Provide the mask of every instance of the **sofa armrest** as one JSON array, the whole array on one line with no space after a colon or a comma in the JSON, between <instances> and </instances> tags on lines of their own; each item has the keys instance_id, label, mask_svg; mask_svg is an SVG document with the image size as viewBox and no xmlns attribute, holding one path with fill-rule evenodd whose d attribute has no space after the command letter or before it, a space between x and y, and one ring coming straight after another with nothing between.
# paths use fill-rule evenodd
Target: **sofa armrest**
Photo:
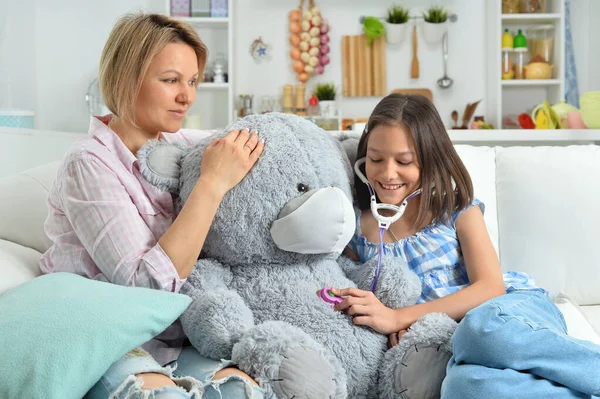
<instances>
[{"instance_id":1,"label":"sofa armrest","mask_svg":"<svg viewBox=\"0 0 600 399\"><path fill-rule=\"evenodd\" d=\"M22 283L40 275L39 264L41 253L33 249L19 245L9 241L0 239L0 295Z\"/></svg>"},{"instance_id":2,"label":"sofa armrest","mask_svg":"<svg viewBox=\"0 0 600 399\"><path fill-rule=\"evenodd\" d=\"M600 343L599 324L600 320L596 319L594 320L592 312L588 311L594 308L600 308L600 306L580 306L569 296L561 292L553 299L557 306L564 316L567 326L569 335L579 339L591 341L599 345Z\"/></svg>"}]
</instances>

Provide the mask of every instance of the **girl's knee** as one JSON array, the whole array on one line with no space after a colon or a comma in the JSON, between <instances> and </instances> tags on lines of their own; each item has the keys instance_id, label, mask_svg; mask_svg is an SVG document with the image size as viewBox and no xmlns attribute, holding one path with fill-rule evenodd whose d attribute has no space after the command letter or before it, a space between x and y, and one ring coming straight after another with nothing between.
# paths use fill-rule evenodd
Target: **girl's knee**
<instances>
[{"instance_id":1,"label":"girl's knee","mask_svg":"<svg viewBox=\"0 0 600 399\"><path fill-rule=\"evenodd\" d=\"M247 380L251 385L258 386L258 385L250 376L238 369L233 367L229 367L223 369L216 372L212 380L217 380L224 379L231 376L238 376L243 378Z\"/></svg>"},{"instance_id":2,"label":"girl's knee","mask_svg":"<svg viewBox=\"0 0 600 399\"><path fill-rule=\"evenodd\" d=\"M442 399L460 399L477 397L484 390L485 378L482 379L478 372L478 371L481 366L461 364L449 367L447 374L442 384L441 391L441 395Z\"/></svg>"},{"instance_id":3,"label":"girl's knee","mask_svg":"<svg viewBox=\"0 0 600 399\"><path fill-rule=\"evenodd\" d=\"M453 344L460 346L465 344L472 348L477 347L481 345L485 346L489 339L492 335L497 336L500 327L505 324L505 320L500 320L499 315L499 310L494 304L485 304L472 310L467 314L459 324L452 338Z\"/></svg>"},{"instance_id":4,"label":"girl's knee","mask_svg":"<svg viewBox=\"0 0 600 399\"><path fill-rule=\"evenodd\" d=\"M241 399L262 399L264 396L264 391L250 376L236 368L229 367L218 371L214 376L212 380L205 385L205 398L212 399L222 398Z\"/></svg>"}]
</instances>

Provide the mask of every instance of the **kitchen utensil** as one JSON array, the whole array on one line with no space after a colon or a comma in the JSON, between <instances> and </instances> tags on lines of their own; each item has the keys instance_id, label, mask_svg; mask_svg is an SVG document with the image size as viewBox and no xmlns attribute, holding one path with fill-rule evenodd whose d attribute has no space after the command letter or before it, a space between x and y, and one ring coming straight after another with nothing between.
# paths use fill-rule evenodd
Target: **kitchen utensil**
<instances>
[{"instance_id":1,"label":"kitchen utensil","mask_svg":"<svg viewBox=\"0 0 600 399\"><path fill-rule=\"evenodd\" d=\"M567 125L569 129L585 129L587 128L585 124L582 119L580 111L576 111L578 112L569 112L567 115Z\"/></svg>"},{"instance_id":2,"label":"kitchen utensil","mask_svg":"<svg viewBox=\"0 0 600 399\"><path fill-rule=\"evenodd\" d=\"M518 32L516 36L514 36L513 43L513 47L516 48L526 48L527 46L527 41L526 37L522 34L522 29L518 29Z\"/></svg>"},{"instance_id":3,"label":"kitchen utensil","mask_svg":"<svg viewBox=\"0 0 600 399\"><path fill-rule=\"evenodd\" d=\"M443 37L442 42L443 54L444 76L437 81L439 88L446 89L451 87L453 83L453 80L447 76L447 70L448 48L448 33L446 32Z\"/></svg>"},{"instance_id":4,"label":"kitchen utensil","mask_svg":"<svg viewBox=\"0 0 600 399\"><path fill-rule=\"evenodd\" d=\"M515 58L514 63L514 79L524 79L526 74L525 63L525 54L527 51L527 49L523 47L519 47L512 50Z\"/></svg>"},{"instance_id":5,"label":"kitchen utensil","mask_svg":"<svg viewBox=\"0 0 600 399\"><path fill-rule=\"evenodd\" d=\"M583 93L580 97L580 109L581 117L587 128L594 129L600 129L600 92L590 92L592 91Z\"/></svg>"},{"instance_id":6,"label":"kitchen utensil","mask_svg":"<svg viewBox=\"0 0 600 399\"><path fill-rule=\"evenodd\" d=\"M465 110L463 116L461 129L468 129L468 126L469 122L473 116L476 109L481 100L479 100L473 103L468 103L465 108Z\"/></svg>"},{"instance_id":7,"label":"kitchen utensil","mask_svg":"<svg viewBox=\"0 0 600 399\"><path fill-rule=\"evenodd\" d=\"M552 70L554 66L545 62L531 62L523 67L525 74L525 79L550 79L552 76Z\"/></svg>"},{"instance_id":8,"label":"kitchen utensil","mask_svg":"<svg viewBox=\"0 0 600 399\"><path fill-rule=\"evenodd\" d=\"M530 60L533 60L536 56L546 62L550 63L553 58L554 30L555 30L554 25L540 25L538 26L534 26L527 29L527 34Z\"/></svg>"},{"instance_id":9,"label":"kitchen utensil","mask_svg":"<svg viewBox=\"0 0 600 399\"><path fill-rule=\"evenodd\" d=\"M419 63L417 53L418 48L417 47L417 35L416 24L413 28L412 38L413 50L413 56L411 66L411 78L419 78Z\"/></svg>"},{"instance_id":10,"label":"kitchen utensil","mask_svg":"<svg viewBox=\"0 0 600 399\"><path fill-rule=\"evenodd\" d=\"M453 130L458 128L458 112L455 110L453 110L451 114L451 117L454 122Z\"/></svg>"},{"instance_id":11,"label":"kitchen utensil","mask_svg":"<svg viewBox=\"0 0 600 399\"><path fill-rule=\"evenodd\" d=\"M574 113L580 111L575 107L566 103L565 99L563 99L558 103L552 105L553 110L555 111L564 129L569 128L569 124L567 119L568 113Z\"/></svg>"},{"instance_id":12,"label":"kitchen utensil","mask_svg":"<svg viewBox=\"0 0 600 399\"><path fill-rule=\"evenodd\" d=\"M520 13L546 13L546 0L521 0L520 5Z\"/></svg>"},{"instance_id":13,"label":"kitchen utensil","mask_svg":"<svg viewBox=\"0 0 600 399\"><path fill-rule=\"evenodd\" d=\"M343 95L346 97L369 96L383 96L387 94L386 81L386 68L385 39L383 36L373 40L371 45L367 45L367 38L363 35L355 36L342 36L342 67Z\"/></svg>"},{"instance_id":14,"label":"kitchen utensil","mask_svg":"<svg viewBox=\"0 0 600 399\"><path fill-rule=\"evenodd\" d=\"M390 93L396 93L408 95L422 95L429 99L429 100L433 102L433 95L431 90L426 88L414 89L410 88L404 89L399 88L401 89L395 89Z\"/></svg>"},{"instance_id":15,"label":"kitchen utensil","mask_svg":"<svg viewBox=\"0 0 600 399\"><path fill-rule=\"evenodd\" d=\"M536 122L536 129L561 129L562 125L556 111L552 108L547 100L544 100L542 104L540 104L534 108L531 114L532 119Z\"/></svg>"}]
</instances>

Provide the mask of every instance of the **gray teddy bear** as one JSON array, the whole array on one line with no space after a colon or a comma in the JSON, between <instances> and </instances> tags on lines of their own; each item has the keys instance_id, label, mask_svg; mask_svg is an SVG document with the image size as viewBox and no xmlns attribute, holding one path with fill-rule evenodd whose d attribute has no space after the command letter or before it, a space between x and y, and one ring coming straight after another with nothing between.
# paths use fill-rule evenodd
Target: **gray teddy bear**
<instances>
[{"instance_id":1,"label":"gray teddy bear","mask_svg":"<svg viewBox=\"0 0 600 399\"><path fill-rule=\"evenodd\" d=\"M386 337L367 328L354 325L350 316L334 310L326 294L324 299L316 293L327 286L370 288L377 262L357 264L339 255L356 229L351 190L352 170L346 153L338 140L309 121L293 115L272 113L245 117L215 136L204 140L190 148L162 141L153 141L144 146L138 154L142 172L148 182L175 195L176 211L180 211L199 177L203 151L215 137L222 137L231 129L257 130L266 143L264 153L248 175L224 197L205 241L202 254L181 291L194 300L181 318L186 335L201 355L214 359L230 358L263 387L267 398L437 398L450 354L450 338L457 324L446 315L431 314L417 321L403 337L400 344L388 350ZM415 304L421 289L419 278L400 259L385 256L375 294L387 306L396 308Z\"/></svg>"}]
</instances>

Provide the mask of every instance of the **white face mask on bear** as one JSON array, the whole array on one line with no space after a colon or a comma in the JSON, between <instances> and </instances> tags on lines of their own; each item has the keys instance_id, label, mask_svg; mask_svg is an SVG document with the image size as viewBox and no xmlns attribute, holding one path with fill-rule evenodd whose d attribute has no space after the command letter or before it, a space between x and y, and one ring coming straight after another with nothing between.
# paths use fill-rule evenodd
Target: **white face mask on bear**
<instances>
[{"instance_id":1,"label":"white face mask on bear","mask_svg":"<svg viewBox=\"0 0 600 399\"><path fill-rule=\"evenodd\" d=\"M288 202L281 211L277 220L272 224L270 232L275 243L281 250L305 254L318 254L334 252L341 253L355 232L355 214L351 203L342 190L336 187L327 187L310 191Z\"/></svg>"}]
</instances>

